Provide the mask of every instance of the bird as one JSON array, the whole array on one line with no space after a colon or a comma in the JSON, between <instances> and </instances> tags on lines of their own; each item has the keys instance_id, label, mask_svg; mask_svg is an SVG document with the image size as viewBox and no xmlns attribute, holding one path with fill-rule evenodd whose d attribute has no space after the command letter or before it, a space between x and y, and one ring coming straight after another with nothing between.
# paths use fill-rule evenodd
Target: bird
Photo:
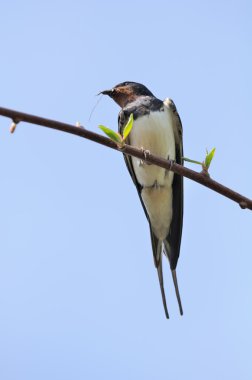
<instances>
[{"instance_id":1,"label":"bird","mask_svg":"<svg viewBox=\"0 0 252 380\"><path fill-rule=\"evenodd\" d=\"M138 158L132 157L124 154L124 159L128 170L135 185L146 216L149 223L154 263L157 270L163 305L166 318L169 318L163 279L162 260L163 254L168 258L180 313L183 316L183 311L176 273L177 264L180 252L183 218L183 177L170 171L147 162ZM146 153L151 153L176 162L183 165L182 123L174 102L168 98L163 101L155 97L151 91L144 85L136 82L127 81L115 85L112 89L101 91L100 94L107 95L115 101L121 108L118 117L118 131L122 135L123 130L128 121L131 114L133 114L133 126L126 143L141 149Z\"/></svg>"}]
</instances>

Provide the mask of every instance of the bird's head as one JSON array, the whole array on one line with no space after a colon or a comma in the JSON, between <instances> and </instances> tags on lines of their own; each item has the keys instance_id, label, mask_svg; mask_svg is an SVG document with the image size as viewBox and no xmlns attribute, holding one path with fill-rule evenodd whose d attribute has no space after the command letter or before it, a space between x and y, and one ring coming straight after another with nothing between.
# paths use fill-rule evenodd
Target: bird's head
<instances>
[{"instance_id":1,"label":"bird's head","mask_svg":"<svg viewBox=\"0 0 252 380\"><path fill-rule=\"evenodd\" d=\"M154 96L145 86L139 83L133 82L125 82L118 84L115 86L110 90L105 90L100 92L100 94L108 95L109 96L122 108L126 106L127 104L132 102L141 96Z\"/></svg>"}]
</instances>

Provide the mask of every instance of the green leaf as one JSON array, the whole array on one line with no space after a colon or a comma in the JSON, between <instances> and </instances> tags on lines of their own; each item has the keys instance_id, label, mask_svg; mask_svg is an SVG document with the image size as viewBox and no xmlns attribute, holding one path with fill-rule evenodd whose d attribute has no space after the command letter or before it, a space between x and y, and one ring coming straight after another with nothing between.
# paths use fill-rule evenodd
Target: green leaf
<instances>
[{"instance_id":1,"label":"green leaf","mask_svg":"<svg viewBox=\"0 0 252 380\"><path fill-rule=\"evenodd\" d=\"M97 126L112 140L117 143L120 143L121 144L123 140L122 141L122 136L116 132L105 126L101 125Z\"/></svg>"},{"instance_id":2,"label":"green leaf","mask_svg":"<svg viewBox=\"0 0 252 380\"><path fill-rule=\"evenodd\" d=\"M212 160L214 156L216 148L213 148L208 154L208 150L207 152L205 160L205 165L208 169L209 168Z\"/></svg>"},{"instance_id":3,"label":"green leaf","mask_svg":"<svg viewBox=\"0 0 252 380\"><path fill-rule=\"evenodd\" d=\"M202 162L201 162L194 160L184 157L182 157L183 160L188 162L197 164L202 165Z\"/></svg>"},{"instance_id":4,"label":"green leaf","mask_svg":"<svg viewBox=\"0 0 252 380\"><path fill-rule=\"evenodd\" d=\"M134 117L133 119L133 113L131 113L128 121L125 127L124 126L123 135L123 141L125 141L131 131L131 130L133 126Z\"/></svg>"}]
</instances>

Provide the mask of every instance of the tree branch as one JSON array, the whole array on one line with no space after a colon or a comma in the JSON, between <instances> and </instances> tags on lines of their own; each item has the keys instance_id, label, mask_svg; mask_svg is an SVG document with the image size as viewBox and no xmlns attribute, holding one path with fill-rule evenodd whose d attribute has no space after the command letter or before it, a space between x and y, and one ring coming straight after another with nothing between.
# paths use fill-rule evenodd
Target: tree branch
<instances>
[{"instance_id":1,"label":"tree branch","mask_svg":"<svg viewBox=\"0 0 252 380\"><path fill-rule=\"evenodd\" d=\"M248 208L252 211L252 199L247 198L225 186L213 180L209 177L201 173L196 172L178 164L173 161L164 159L151 153L147 155L142 150L126 144L123 148L118 147L113 141L103 136L88 130L82 127L79 127L57 121L36 116L0 107L0 115L7 117L13 120L13 122L18 123L22 121L58 130L76 135L93 141L106 146L110 148L124 153L125 154L136 157L151 164L155 164L156 165L172 171L177 174L181 175L201 184L238 203L242 209Z\"/></svg>"}]
</instances>

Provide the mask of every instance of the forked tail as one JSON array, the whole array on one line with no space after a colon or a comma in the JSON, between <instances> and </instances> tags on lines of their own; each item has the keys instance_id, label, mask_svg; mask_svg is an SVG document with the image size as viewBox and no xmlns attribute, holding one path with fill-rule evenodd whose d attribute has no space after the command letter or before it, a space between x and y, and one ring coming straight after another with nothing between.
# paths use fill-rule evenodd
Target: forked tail
<instances>
[{"instance_id":1,"label":"forked tail","mask_svg":"<svg viewBox=\"0 0 252 380\"><path fill-rule=\"evenodd\" d=\"M176 271L176 264L172 263L171 247L170 246L168 239L167 239L163 241L164 245L164 252L168 259L170 263L170 266L173 280L176 296L179 308L180 314L183 315L183 311L182 304L179 291L177 278Z\"/></svg>"},{"instance_id":2,"label":"forked tail","mask_svg":"<svg viewBox=\"0 0 252 380\"><path fill-rule=\"evenodd\" d=\"M176 271L176 269L173 269L172 271L171 269L173 281L175 289L177 299L179 307L180 313L182 315L183 315L183 311L180 295L178 285Z\"/></svg>"},{"instance_id":3,"label":"forked tail","mask_svg":"<svg viewBox=\"0 0 252 380\"><path fill-rule=\"evenodd\" d=\"M165 312L166 318L169 319L169 315L167 306L165 293L164 288L163 279L162 262L162 253L161 253L159 261L157 268L158 275L160 287L162 298L164 308Z\"/></svg>"}]
</instances>

